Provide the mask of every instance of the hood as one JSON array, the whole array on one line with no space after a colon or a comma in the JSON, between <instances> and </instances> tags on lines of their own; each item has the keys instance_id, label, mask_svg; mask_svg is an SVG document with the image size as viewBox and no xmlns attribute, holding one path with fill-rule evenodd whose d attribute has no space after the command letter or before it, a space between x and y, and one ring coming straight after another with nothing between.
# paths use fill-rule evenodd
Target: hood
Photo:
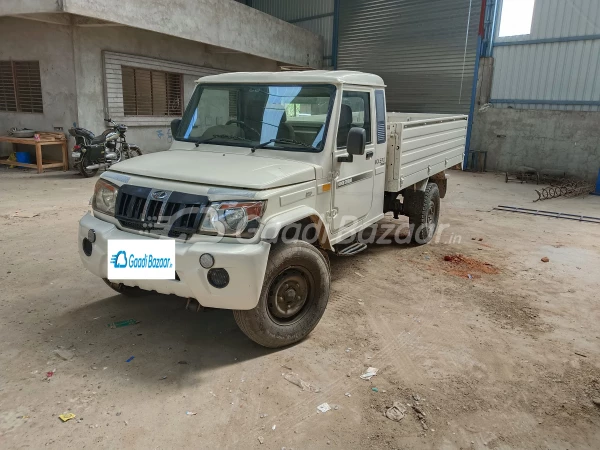
<instances>
[{"instance_id":1,"label":"hood","mask_svg":"<svg viewBox=\"0 0 600 450\"><path fill-rule=\"evenodd\" d=\"M128 174L208 185L244 188L256 190L261 190L279 187L310 181L316 179L315 167L307 163L250 155L232 153L214 152L203 150L173 150L148 154L121 162L112 166L109 170Z\"/></svg>"}]
</instances>

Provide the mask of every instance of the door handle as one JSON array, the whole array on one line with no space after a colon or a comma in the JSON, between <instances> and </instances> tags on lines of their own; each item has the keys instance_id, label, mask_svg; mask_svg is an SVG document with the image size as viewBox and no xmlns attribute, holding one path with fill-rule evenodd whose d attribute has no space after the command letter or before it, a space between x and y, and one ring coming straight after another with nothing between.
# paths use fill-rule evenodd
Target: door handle
<instances>
[{"instance_id":1,"label":"door handle","mask_svg":"<svg viewBox=\"0 0 600 450\"><path fill-rule=\"evenodd\" d=\"M368 151L366 154L366 160L370 160L374 155L374 152L372 151Z\"/></svg>"}]
</instances>

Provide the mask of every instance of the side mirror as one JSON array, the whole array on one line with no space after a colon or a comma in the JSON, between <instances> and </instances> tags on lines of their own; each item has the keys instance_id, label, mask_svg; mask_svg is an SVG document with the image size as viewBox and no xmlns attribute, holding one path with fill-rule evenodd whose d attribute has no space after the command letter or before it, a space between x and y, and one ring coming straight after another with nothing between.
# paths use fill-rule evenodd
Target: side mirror
<instances>
[{"instance_id":1,"label":"side mirror","mask_svg":"<svg viewBox=\"0 0 600 450\"><path fill-rule=\"evenodd\" d=\"M366 133L365 129L357 127L352 127L349 132L347 143L347 150L350 155L354 155L359 156L365 154L366 138Z\"/></svg>"},{"instance_id":2,"label":"side mirror","mask_svg":"<svg viewBox=\"0 0 600 450\"><path fill-rule=\"evenodd\" d=\"M347 145L347 151L350 156L344 157L338 157L338 162L353 162L353 156L360 156L365 154L366 140L366 132L364 128L354 127L350 129L348 134Z\"/></svg>"},{"instance_id":3,"label":"side mirror","mask_svg":"<svg viewBox=\"0 0 600 450\"><path fill-rule=\"evenodd\" d=\"M171 132L172 136L175 136L178 130L179 126L181 122L181 119L173 119L171 123Z\"/></svg>"}]
</instances>

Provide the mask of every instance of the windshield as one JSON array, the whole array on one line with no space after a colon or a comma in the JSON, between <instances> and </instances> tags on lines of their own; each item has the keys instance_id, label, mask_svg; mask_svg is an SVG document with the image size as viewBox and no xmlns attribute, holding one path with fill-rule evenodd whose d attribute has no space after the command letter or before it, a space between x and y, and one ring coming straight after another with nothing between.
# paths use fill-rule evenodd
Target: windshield
<instances>
[{"instance_id":1,"label":"windshield","mask_svg":"<svg viewBox=\"0 0 600 450\"><path fill-rule=\"evenodd\" d=\"M206 84L197 87L187 107L175 137L178 140L200 143L207 142L214 144L255 147L262 144L262 148L272 148L288 150L319 151L323 149L325 139L335 92L335 87L331 85L215 85Z\"/></svg>"}]
</instances>

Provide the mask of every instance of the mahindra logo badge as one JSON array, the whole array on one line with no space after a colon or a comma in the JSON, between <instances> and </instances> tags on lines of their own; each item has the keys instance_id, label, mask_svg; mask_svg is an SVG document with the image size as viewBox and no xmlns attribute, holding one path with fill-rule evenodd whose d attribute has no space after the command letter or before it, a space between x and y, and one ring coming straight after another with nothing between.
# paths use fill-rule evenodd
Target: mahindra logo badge
<instances>
[{"instance_id":1,"label":"mahindra logo badge","mask_svg":"<svg viewBox=\"0 0 600 450\"><path fill-rule=\"evenodd\" d=\"M160 190L158 191L153 191L151 195L152 199L157 200L164 200L169 195L167 191L164 191Z\"/></svg>"}]
</instances>

